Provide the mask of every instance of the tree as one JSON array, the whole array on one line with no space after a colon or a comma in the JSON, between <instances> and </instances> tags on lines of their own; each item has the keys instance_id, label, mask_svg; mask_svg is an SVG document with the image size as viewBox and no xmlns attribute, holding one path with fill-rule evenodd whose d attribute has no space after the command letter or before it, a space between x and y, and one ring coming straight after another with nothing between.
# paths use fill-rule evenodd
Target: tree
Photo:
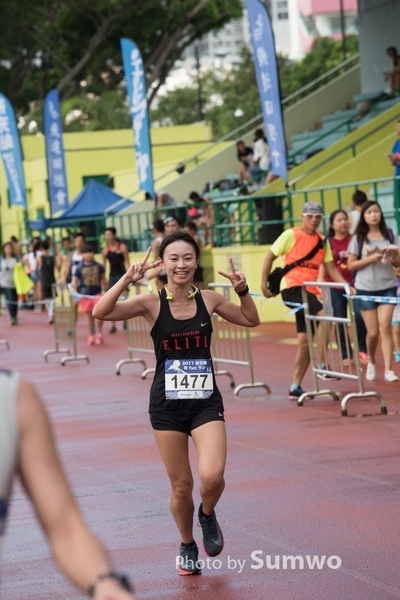
<instances>
[{"instance_id":1,"label":"tree","mask_svg":"<svg viewBox=\"0 0 400 600\"><path fill-rule=\"evenodd\" d=\"M241 15L242 9L241 0L145 0L42 0L33 3L29 0L3 0L0 24L0 88L8 97L19 113L35 107L52 87L57 87L62 99L80 94L82 81L86 83L85 92L100 96L104 91L118 89L123 78L122 63L119 41L121 37L132 38L141 50L148 84L150 103L165 79L174 62L179 58L186 47L209 31L221 27L230 20Z\"/></svg>"},{"instance_id":2,"label":"tree","mask_svg":"<svg viewBox=\"0 0 400 600\"><path fill-rule=\"evenodd\" d=\"M202 85L205 98L205 119L211 123L214 137L219 138L260 114L261 110L252 54L247 47L242 50L241 62L239 66L221 75L209 74L202 78ZM342 43L328 38L317 38L314 43L310 52L300 61L293 61L283 56L278 56L278 65L280 76L282 99L310 83L333 67L342 62ZM185 123L198 121L198 113L194 100L198 90L194 84L192 87L171 92L160 101L157 111L152 112L152 116L161 122L173 124L181 123L181 115L185 115ZM358 37L349 35L346 40L349 55L358 51ZM312 87L296 98L295 102L310 93ZM337 73L330 76L326 81L337 76ZM188 120L192 114L192 121Z\"/></svg>"}]
</instances>

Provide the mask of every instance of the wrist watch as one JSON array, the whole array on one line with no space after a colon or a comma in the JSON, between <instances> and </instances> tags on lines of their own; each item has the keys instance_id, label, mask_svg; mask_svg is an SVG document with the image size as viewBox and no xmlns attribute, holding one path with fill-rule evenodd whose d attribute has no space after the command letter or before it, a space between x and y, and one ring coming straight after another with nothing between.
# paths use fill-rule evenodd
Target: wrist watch
<instances>
[{"instance_id":1,"label":"wrist watch","mask_svg":"<svg viewBox=\"0 0 400 600\"><path fill-rule=\"evenodd\" d=\"M97 585L104 579L112 579L118 582L122 588L129 592L133 592L133 587L129 578L125 574L118 572L114 571L97 576L91 584L88 590L89 597L93 597L95 593Z\"/></svg>"}]
</instances>

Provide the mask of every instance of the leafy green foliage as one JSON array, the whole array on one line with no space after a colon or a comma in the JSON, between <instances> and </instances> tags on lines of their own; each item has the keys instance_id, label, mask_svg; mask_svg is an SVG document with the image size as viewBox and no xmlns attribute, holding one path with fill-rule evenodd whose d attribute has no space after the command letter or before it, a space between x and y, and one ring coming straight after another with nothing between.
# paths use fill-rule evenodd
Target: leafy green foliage
<instances>
[{"instance_id":1,"label":"leafy green foliage","mask_svg":"<svg viewBox=\"0 0 400 600\"><path fill-rule=\"evenodd\" d=\"M232 71L226 72L222 78L213 74L202 77L202 84L205 101L205 118L211 123L214 137L218 138L260 114L261 110L253 60L251 52L246 48L242 50L241 64ZM300 61L291 61L287 57L279 56L278 61L282 97L284 98L308 84L342 61L342 46L340 42L327 38L316 39L310 52ZM197 85L192 87L172 92L160 101L157 111L152 111L152 116L161 122L175 124L194 122L198 120L198 111L195 104L197 96ZM346 39L348 57L358 51L358 37L349 35ZM185 121L181 121L181 116L185 114ZM308 94L314 88L310 88L304 95ZM188 120L192 114L192 121ZM337 73L330 77L336 77ZM238 113L244 113L237 117Z\"/></svg>"},{"instance_id":2,"label":"leafy green foliage","mask_svg":"<svg viewBox=\"0 0 400 600\"><path fill-rule=\"evenodd\" d=\"M41 104L47 91L54 87L58 88L62 99L88 93L102 96L107 91L120 91L123 78L119 39L126 36L134 40L142 52L151 100L162 83L174 62L179 58L187 45L212 29L218 29L230 20L242 14L242 0L67 0L37 0L33 3L29 0L3 0L1 9L0 30L0 88L13 104L18 114L23 114Z\"/></svg>"}]
</instances>

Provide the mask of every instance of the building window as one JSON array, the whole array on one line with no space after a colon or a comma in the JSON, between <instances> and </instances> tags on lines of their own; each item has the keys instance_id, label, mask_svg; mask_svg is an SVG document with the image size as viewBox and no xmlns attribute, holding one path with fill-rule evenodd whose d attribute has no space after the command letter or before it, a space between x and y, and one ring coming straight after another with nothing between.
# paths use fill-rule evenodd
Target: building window
<instances>
[{"instance_id":1,"label":"building window","mask_svg":"<svg viewBox=\"0 0 400 600\"><path fill-rule=\"evenodd\" d=\"M278 20L287 20L289 17L288 12L278 12L277 16L278 18Z\"/></svg>"}]
</instances>

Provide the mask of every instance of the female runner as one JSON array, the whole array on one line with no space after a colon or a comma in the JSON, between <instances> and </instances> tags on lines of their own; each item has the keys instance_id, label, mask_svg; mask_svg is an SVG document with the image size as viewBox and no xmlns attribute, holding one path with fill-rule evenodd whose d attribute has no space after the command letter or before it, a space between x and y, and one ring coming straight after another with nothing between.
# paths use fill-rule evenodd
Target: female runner
<instances>
[{"instance_id":1,"label":"female runner","mask_svg":"<svg viewBox=\"0 0 400 600\"><path fill-rule=\"evenodd\" d=\"M226 458L226 437L223 402L215 380L210 350L212 328L211 319L214 313L233 323L247 327L256 327L260 322L256 306L249 292L244 274L236 271L230 258L231 273L218 272L230 281L239 297L239 306L211 289L200 291L192 284L194 272L198 264L200 252L196 241L185 232L179 231L168 236L161 242L158 261L147 264L151 249L149 248L141 262L132 264L126 273L100 300L93 311L94 318L112 321L143 316L150 325L157 361L156 371L150 393L150 418L156 441L171 484L170 509L182 539L177 562L178 574L193 575L201 572L198 563L198 549L193 537L193 477L188 454L188 437L192 437L198 453L201 503L198 510L198 519L202 529L205 552L210 556L217 556L223 550L223 537L214 509L224 489L224 473ZM141 280L147 271L161 263L167 272L168 284L157 294L138 295L123 302L117 300L128 286Z\"/></svg>"}]
</instances>

